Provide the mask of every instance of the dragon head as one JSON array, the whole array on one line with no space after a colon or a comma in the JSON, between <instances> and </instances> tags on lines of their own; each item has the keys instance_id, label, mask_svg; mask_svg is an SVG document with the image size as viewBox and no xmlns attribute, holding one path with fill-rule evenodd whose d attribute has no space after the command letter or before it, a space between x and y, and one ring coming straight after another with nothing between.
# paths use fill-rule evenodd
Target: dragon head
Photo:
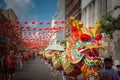
<instances>
[{"instance_id":1,"label":"dragon head","mask_svg":"<svg viewBox=\"0 0 120 80\"><path fill-rule=\"evenodd\" d=\"M99 30L101 26L101 21L97 21L95 25L92 27L86 28L88 27L84 27L83 23L77 20L76 21L73 17L71 18L70 19L71 31L71 35L69 39L69 42L67 46L66 53L68 57L68 59L72 62L70 63L76 64L82 61L83 63L84 61L84 65L87 66L89 66L85 68L98 66L101 64L101 60L99 56L99 50L100 48L105 50L105 47L102 46L100 42L101 38L102 38L102 34L99 31ZM97 68L93 68L97 70L98 67Z\"/></svg>"}]
</instances>

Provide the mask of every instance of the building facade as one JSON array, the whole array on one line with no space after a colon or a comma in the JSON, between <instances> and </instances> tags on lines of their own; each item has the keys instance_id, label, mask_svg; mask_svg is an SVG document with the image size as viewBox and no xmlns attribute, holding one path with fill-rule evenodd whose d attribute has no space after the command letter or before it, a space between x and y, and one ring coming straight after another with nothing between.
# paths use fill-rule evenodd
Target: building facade
<instances>
[{"instance_id":1,"label":"building facade","mask_svg":"<svg viewBox=\"0 0 120 80\"><path fill-rule=\"evenodd\" d=\"M112 16L117 17L119 14L120 16L120 8L116 8L116 6L120 6L120 0L88 0L90 1L86 0L82 0L82 4L81 8L82 12L82 16L80 17L83 19L81 19L84 24L86 27L93 26L98 19L99 21L102 17L103 16L108 15L106 14L111 14ZM118 50L120 49L114 47L120 47L118 46L114 46L116 45L112 42L115 42L113 38L113 41L112 41L108 38L104 37L102 41L103 46L107 47L106 48L106 51L102 52L101 50L102 55L106 57L111 56L114 58L112 59L119 59L119 55L120 57Z\"/></svg>"},{"instance_id":2,"label":"building facade","mask_svg":"<svg viewBox=\"0 0 120 80\"><path fill-rule=\"evenodd\" d=\"M57 35L56 37L57 34L55 32L54 36L53 34L50 40L49 44L56 44L57 42ZM55 21L56 21L55 17L52 17L52 24L50 25L53 27L51 28L56 27ZM53 30L53 32L54 32L54 31Z\"/></svg>"},{"instance_id":3,"label":"building facade","mask_svg":"<svg viewBox=\"0 0 120 80\"><path fill-rule=\"evenodd\" d=\"M67 22L70 18L71 17L73 17L78 20L81 20L81 0L65 0L65 16L66 24ZM65 29L65 38L68 38L70 35L70 27L71 26L67 25L69 27Z\"/></svg>"},{"instance_id":4,"label":"building facade","mask_svg":"<svg viewBox=\"0 0 120 80\"><path fill-rule=\"evenodd\" d=\"M64 22L62 25L61 21L65 21L65 0L58 0L57 5L56 18L57 23L58 22L57 26L59 27L60 26L65 26ZM60 30L60 32L59 30L56 36L57 40L57 44L58 43L62 40L64 39L64 30Z\"/></svg>"},{"instance_id":5,"label":"building facade","mask_svg":"<svg viewBox=\"0 0 120 80\"><path fill-rule=\"evenodd\" d=\"M65 7L64 3L65 5L65 0L58 0L57 3L57 9L55 14L52 18L52 25L51 23L52 29L54 27L65 26L65 24L61 24L61 21L65 21ZM49 44L57 44L61 41L59 40L63 40L64 38L64 30L61 30L59 31L53 35L51 39L50 40ZM57 22L57 24L54 23Z\"/></svg>"},{"instance_id":6,"label":"building facade","mask_svg":"<svg viewBox=\"0 0 120 80\"><path fill-rule=\"evenodd\" d=\"M81 10L82 10L81 20L82 20L86 27L93 26L93 25L96 21L102 19L100 18L108 13L112 14L114 16L118 16L118 15L120 12L120 10L114 10L115 6L116 6L120 5L120 0L82 0Z\"/></svg>"},{"instance_id":7,"label":"building facade","mask_svg":"<svg viewBox=\"0 0 120 80\"><path fill-rule=\"evenodd\" d=\"M2 25L5 23L6 19L4 15L3 16L2 11L4 11L1 7L0 10L0 54L6 54L8 50L8 45L7 47L8 41L6 38L3 30L4 28Z\"/></svg>"},{"instance_id":8,"label":"building facade","mask_svg":"<svg viewBox=\"0 0 120 80\"><path fill-rule=\"evenodd\" d=\"M2 20L2 23L0 24L1 26L0 25L1 29L2 30L7 32L4 32L0 35L5 37L1 39L3 40L4 38L5 40L4 41L7 43L6 46L8 51L13 49L17 50L17 45L16 44L20 42L17 42L17 38L18 40L22 34L22 29L21 31L19 27L20 25L21 24L17 24L16 21L18 21L19 23L19 21L15 13L12 9L7 9L9 10L2 10L0 14L3 16L0 16Z\"/></svg>"}]
</instances>

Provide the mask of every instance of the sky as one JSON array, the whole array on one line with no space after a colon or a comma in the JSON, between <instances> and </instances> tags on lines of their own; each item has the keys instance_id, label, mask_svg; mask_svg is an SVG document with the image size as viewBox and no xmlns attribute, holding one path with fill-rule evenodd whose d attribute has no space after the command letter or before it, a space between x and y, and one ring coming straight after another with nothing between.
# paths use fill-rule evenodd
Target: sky
<instances>
[{"instance_id":1,"label":"sky","mask_svg":"<svg viewBox=\"0 0 120 80\"><path fill-rule=\"evenodd\" d=\"M47 21L51 21L52 17L53 16L55 15L57 6L57 0L0 0L0 4L2 5L4 9L7 9L12 8L18 17L18 19L22 22L26 20L27 21L38 21L36 22L40 21L47 22Z\"/></svg>"},{"instance_id":2,"label":"sky","mask_svg":"<svg viewBox=\"0 0 120 80\"><path fill-rule=\"evenodd\" d=\"M31 22L34 21L38 24L33 25L35 26L33 27L39 27L39 22L42 21L43 21L43 23L42 27L46 27L48 21L52 22L50 21L52 21L52 16L55 16L58 11L59 13L59 19L64 20L63 18L64 18L62 13L64 13L64 9L62 9L64 5L61 1L61 0L0 0L0 6L1 4L4 9L9 9L9 8L13 9L13 10L16 14L18 18L22 25L23 23L24 25L24 21L28 21L29 26L32 26ZM61 39L62 39L61 34L59 35L61 36L57 36ZM58 4L58 1L59 1L60 4Z\"/></svg>"}]
</instances>

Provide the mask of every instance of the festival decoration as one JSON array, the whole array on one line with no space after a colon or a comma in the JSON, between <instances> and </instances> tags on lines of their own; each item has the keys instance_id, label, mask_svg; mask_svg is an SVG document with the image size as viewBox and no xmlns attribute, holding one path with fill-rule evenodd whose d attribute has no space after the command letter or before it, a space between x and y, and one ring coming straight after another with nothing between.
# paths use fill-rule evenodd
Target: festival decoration
<instances>
[{"instance_id":1,"label":"festival decoration","mask_svg":"<svg viewBox=\"0 0 120 80\"><path fill-rule=\"evenodd\" d=\"M47 24L50 25L50 21L48 21Z\"/></svg>"},{"instance_id":2,"label":"festival decoration","mask_svg":"<svg viewBox=\"0 0 120 80\"><path fill-rule=\"evenodd\" d=\"M19 24L20 23L17 19L16 22L16 24Z\"/></svg>"},{"instance_id":3,"label":"festival decoration","mask_svg":"<svg viewBox=\"0 0 120 80\"><path fill-rule=\"evenodd\" d=\"M35 23L35 21L32 21L33 26Z\"/></svg>"},{"instance_id":4,"label":"festival decoration","mask_svg":"<svg viewBox=\"0 0 120 80\"><path fill-rule=\"evenodd\" d=\"M101 38L102 40L102 35L103 34L99 33L99 28L101 27L101 23L100 21L96 22L96 23L93 27L89 28L84 27L82 22L80 22L76 20L73 18L71 18L69 22L69 23L71 26L71 35L69 39L68 40L68 44L64 53L62 53L60 54L56 49L55 51L51 50L51 56L53 57L50 57L50 53L49 55L46 50L46 53L44 53L44 57L47 62L48 59L50 64L51 63L56 70L63 70L66 74L68 76L72 79L70 80L76 80L76 77L82 73L84 77L84 79L82 80L89 80L93 79L95 80L99 80L102 75L100 71L101 61L101 60L99 56L99 50L100 48L104 50L105 50L105 46L104 48L100 43ZM54 32L57 32L58 31L60 27L59 28L53 27L52 30L57 30Z\"/></svg>"},{"instance_id":5,"label":"festival decoration","mask_svg":"<svg viewBox=\"0 0 120 80\"><path fill-rule=\"evenodd\" d=\"M101 22L100 21L96 22L96 23L92 29L88 29L85 27L83 27L83 23L78 21L73 18L71 18L70 21L70 25L72 26L71 29L72 35L69 39L69 42L67 48L65 52L68 57L68 59L71 63L77 65L75 66L79 66L79 68L84 75L84 80L89 80L90 76L94 77L95 80L98 80L96 79L100 78L101 74L100 73L100 69L99 71L101 62L99 55L98 56L99 52L99 51L97 50L101 48L105 50L105 48L99 44L100 39L101 41L102 36L103 35L98 32L100 31L98 31L101 26ZM80 63L84 63L84 64L80 66L76 64L82 64ZM94 72L98 74L99 75L94 75ZM76 35L75 33L77 33L77 37Z\"/></svg>"},{"instance_id":6,"label":"festival decoration","mask_svg":"<svg viewBox=\"0 0 120 80\"><path fill-rule=\"evenodd\" d=\"M65 23L63 19L61 22L63 25Z\"/></svg>"},{"instance_id":7,"label":"festival decoration","mask_svg":"<svg viewBox=\"0 0 120 80\"><path fill-rule=\"evenodd\" d=\"M28 22L26 21L24 21L24 24L28 24Z\"/></svg>"}]
</instances>

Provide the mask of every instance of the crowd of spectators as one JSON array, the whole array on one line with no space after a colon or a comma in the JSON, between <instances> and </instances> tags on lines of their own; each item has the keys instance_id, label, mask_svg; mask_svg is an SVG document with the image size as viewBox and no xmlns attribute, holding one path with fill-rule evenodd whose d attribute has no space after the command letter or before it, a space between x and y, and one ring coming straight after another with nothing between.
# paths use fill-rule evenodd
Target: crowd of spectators
<instances>
[{"instance_id":1,"label":"crowd of spectators","mask_svg":"<svg viewBox=\"0 0 120 80\"><path fill-rule=\"evenodd\" d=\"M24 54L20 52L11 51L6 54L0 54L0 80L12 80L12 79L15 74L17 68L22 69L23 68L23 64L29 63L30 58L31 59L35 59L35 53L33 52L25 52Z\"/></svg>"}]
</instances>

